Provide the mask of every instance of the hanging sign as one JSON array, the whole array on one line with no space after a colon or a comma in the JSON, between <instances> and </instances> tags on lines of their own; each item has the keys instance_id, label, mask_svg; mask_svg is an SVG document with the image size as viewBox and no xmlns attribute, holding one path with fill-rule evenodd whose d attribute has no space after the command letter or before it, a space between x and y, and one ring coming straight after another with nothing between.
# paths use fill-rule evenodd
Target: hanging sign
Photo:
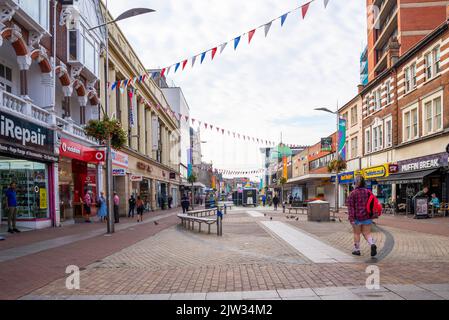
<instances>
[{"instance_id":1,"label":"hanging sign","mask_svg":"<svg viewBox=\"0 0 449 320\"><path fill-rule=\"evenodd\" d=\"M321 141L321 151L324 152L328 152L332 151L332 147L333 141L332 137L327 137L329 138L322 138Z\"/></svg>"},{"instance_id":2,"label":"hanging sign","mask_svg":"<svg viewBox=\"0 0 449 320\"><path fill-rule=\"evenodd\" d=\"M105 152L90 148L64 138L61 138L60 155L59 156L82 161L84 162L97 164L105 161Z\"/></svg>"}]
</instances>

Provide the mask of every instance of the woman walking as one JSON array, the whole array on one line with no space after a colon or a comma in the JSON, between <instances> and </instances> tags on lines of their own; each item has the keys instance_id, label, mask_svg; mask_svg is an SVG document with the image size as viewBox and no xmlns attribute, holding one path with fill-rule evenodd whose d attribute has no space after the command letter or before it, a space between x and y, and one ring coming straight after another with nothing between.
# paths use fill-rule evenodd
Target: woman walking
<instances>
[{"instance_id":1,"label":"woman walking","mask_svg":"<svg viewBox=\"0 0 449 320\"><path fill-rule=\"evenodd\" d=\"M273 199L274 210L277 211L277 207L278 207L280 201L277 194L276 194Z\"/></svg>"},{"instance_id":2,"label":"woman walking","mask_svg":"<svg viewBox=\"0 0 449 320\"><path fill-rule=\"evenodd\" d=\"M104 192L101 192L101 194L98 200L99 208L97 214L100 218L101 223L102 222L105 222L107 218L107 211L106 200L104 194Z\"/></svg>"},{"instance_id":3,"label":"woman walking","mask_svg":"<svg viewBox=\"0 0 449 320\"><path fill-rule=\"evenodd\" d=\"M137 199L136 203L137 211L137 222L143 222L143 216L144 210L145 208L144 203L140 196L138 196Z\"/></svg>"},{"instance_id":4,"label":"woman walking","mask_svg":"<svg viewBox=\"0 0 449 320\"><path fill-rule=\"evenodd\" d=\"M360 245L361 234L362 234L371 247L371 256L373 257L377 255L377 247L371 234L371 226L373 222L367 209L368 202L372 194L365 186L365 179L361 176L356 176L355 181L356 190L352 191L347 200L349 220L353 228L354 242L354 248L352 254L357 256L361 256Z\"/></svg>"}]
</instances>

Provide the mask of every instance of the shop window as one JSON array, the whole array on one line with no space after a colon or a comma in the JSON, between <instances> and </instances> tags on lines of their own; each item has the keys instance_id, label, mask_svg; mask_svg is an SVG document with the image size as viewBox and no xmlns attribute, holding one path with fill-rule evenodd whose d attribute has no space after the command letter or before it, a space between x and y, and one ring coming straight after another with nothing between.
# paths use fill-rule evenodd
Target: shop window
<instances>
[{"instance_id":1,"label":"shop window","mask_svg":"<svg viewBox=\"0 0 449 320\"><path fill-rule=\"evenodd\" d=\"M16 193L17 191L18 212L17 219L44 219L49 217L48 212L48 178L45 164L35 162L5 158L0 158L0 185L2 193L1 217L3 219L7 217L5 207L5 193L11 182L15 182L17 185Z\"/></svg>"},{"instance_id":2,"label":"shop window","mask_svg":"<svg viewBox=\"0 0 449 320\"><path fill-rule=\"evenodd\" d=\"M0 85L6 92L11 93L12 93L12 89L13 85L12 80L12 69L2 64L0 64Z\"/></svg>"}]
</instances>

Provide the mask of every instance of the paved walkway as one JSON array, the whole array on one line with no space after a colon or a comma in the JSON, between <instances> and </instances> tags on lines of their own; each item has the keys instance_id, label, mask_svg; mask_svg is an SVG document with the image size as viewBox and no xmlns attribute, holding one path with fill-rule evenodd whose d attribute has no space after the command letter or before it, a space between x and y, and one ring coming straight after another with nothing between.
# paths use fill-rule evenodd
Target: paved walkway
<instances>
[{"instance_id":1,"label":"paved walkway","mask_svg":"<svg viewBox=\"0 0 449 320\"><path fill-rule=\"evenodd\" d=\"M357 262L357 259L328 245L322 241L312 237L297 229L285 223L277 221L265 221L261 223L278 236L289 244L314 263L327 263L350 262Z\"/></svg>"},{"instance_id":2,"label":"paved walkway","mask_svg":"<svg viewBox=\"0 0 449 320\"><path fill-rule=\"evenodd\" d=\"M31 295L21 298L21 300L217 300L221 301L226 300L449 300L449 284L427 284L425 285L387 285L381 286L377 289L367 289L366 286L312 288L256 291L216 292L202 292L159 294L115 295L91 295L87 296L83 295L60 296L41 296Z\"/></svg>"}]
</instances>

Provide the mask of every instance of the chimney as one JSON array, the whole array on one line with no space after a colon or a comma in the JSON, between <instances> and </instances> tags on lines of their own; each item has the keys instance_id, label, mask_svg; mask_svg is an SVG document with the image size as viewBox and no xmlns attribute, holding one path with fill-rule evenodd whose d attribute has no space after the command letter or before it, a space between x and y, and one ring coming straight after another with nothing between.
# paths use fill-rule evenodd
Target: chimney
<instances>
[{"instance_id":1,"label":"chimney","mask_svg":"<svg viewBox=\"0 0 449 320\"><path fill-rule=\"evenodd\" d=\"M390 68L398 61L399 57L399 53L400 45L396 37L395 37L391 39L388 46L387 57L387 68Z\"/></svg>"},{"instance_id":2,"label":"chimney","mask_svg":"<svg viewBox=\"0 0 449 320\"><path fill-rule=\"evenodd\" d=\"M360 84L357 86L358 90L359 95L363 90L365 86L362 84Z\"/></svg>"}]
</instances>

